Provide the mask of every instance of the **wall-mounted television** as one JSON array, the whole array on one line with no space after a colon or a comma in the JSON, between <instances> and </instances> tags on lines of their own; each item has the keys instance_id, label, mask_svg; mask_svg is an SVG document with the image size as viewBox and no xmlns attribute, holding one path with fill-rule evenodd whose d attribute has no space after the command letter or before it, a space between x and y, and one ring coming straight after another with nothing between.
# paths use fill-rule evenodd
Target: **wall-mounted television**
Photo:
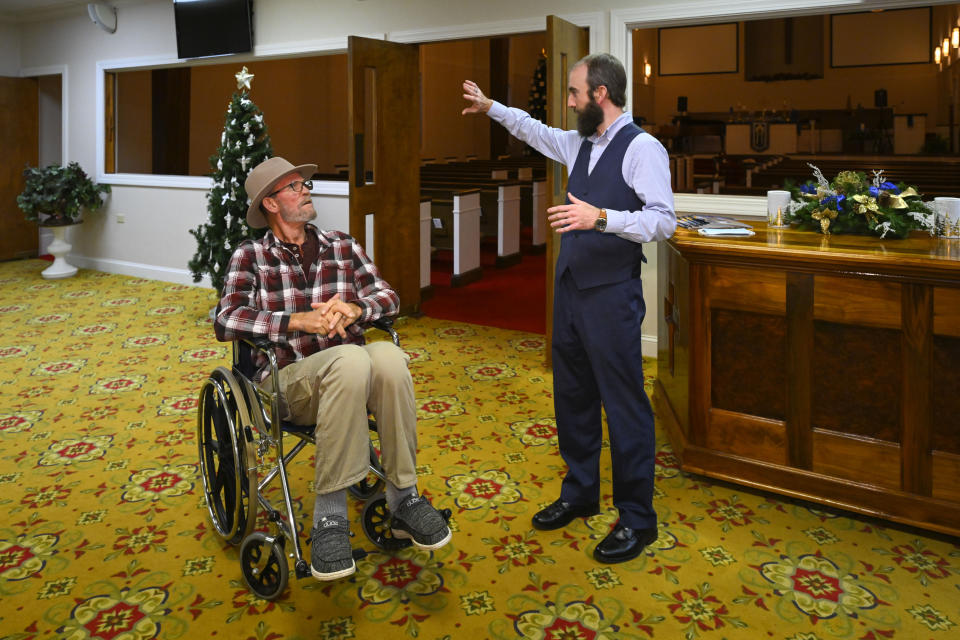
<instances>
[{"instance_id":1,"label":"wall-mounted television","mask_svg":"<svg viewBox=\"0 0 960 640\"><path fill-rule=\"evenodd\" d=\"M178 58L196 58L250 52L253 47L252 0L174 0Z\"/></svg>"}]
</instances>

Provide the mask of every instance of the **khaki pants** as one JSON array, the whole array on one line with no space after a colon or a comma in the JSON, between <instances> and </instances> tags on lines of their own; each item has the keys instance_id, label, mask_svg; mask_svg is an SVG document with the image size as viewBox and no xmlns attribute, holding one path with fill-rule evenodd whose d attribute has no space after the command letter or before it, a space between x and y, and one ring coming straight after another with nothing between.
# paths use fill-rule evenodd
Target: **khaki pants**
<instances>
[{"instance_id":1,"label":"khaki pants","mask_svg":"<svg viewBox=\"0 0 960 640\"><path fill-rule=\"evenodd\" d=\"M325 494L345 488L365 478L368 473L370 436L368 426L368 410L375 416L378 427L382 463L387 479L400 489L416 485L416 412L413 385L407 366L409 359L405 352L389 342L377 342L366 345L342 345L331 347L289 365L279 371L282 408L286 419L297 424L315 424L315 468L314 489L317 494ZM267 390L271 384L269 375L259 386Z\"/></svg>"}]
</instances>

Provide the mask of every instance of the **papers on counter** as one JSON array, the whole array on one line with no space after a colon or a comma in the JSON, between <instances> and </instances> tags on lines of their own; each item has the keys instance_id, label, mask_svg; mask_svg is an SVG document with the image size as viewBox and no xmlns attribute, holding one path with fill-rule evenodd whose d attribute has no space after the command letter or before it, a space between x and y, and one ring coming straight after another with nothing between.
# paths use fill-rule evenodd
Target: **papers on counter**
<instances>
[{"instance_id":1,"label":"papers on counter","mask_svg":"<svg viewBox=\"0 0 960 640\"><path fill-rule=\"evenodd\" d=\"M677 218L677 226L688 229L711 228L752 228L750 225L732 218L720 216L704 216L686 215Z\"/></svg>"},{"instance_id":2,"label":"papers on counter","mask_svg":"<svg viewBox=\"0 0 960 640\"><path fill-rule=\"evenodd\" d=\"M756 235L752 229L744 227L727 227L723 228L698 228L698 234L700 235L710 237L748 237Z\"/></svg>"}]
</instances>

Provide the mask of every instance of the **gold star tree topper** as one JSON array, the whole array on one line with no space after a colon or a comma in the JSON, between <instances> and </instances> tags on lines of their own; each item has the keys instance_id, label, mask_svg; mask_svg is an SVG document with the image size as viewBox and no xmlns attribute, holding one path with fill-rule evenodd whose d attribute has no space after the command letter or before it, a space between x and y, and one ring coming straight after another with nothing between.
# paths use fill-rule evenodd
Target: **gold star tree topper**
<instances>
[{"instance_id":1,"label":"gold star tree topper","mask_svg":"<svg viewBox=\"0 0 960 640\"><path fill-rule=\"evenodd\" d=\"M236 77L238 90L245 88L249 91L251 88L251 83L255 75L249 73L246 66L244 66L241 71L234 75Z\"/></svg>"}]
</instances>

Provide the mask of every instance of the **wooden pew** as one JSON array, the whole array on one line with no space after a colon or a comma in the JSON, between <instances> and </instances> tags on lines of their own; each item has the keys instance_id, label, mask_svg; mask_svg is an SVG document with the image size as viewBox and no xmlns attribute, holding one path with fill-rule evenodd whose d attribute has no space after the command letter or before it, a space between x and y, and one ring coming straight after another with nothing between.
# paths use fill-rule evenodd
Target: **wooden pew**
<instances>
[{"instance_id":1,"label":"wooden pew","mask_svg":"<svg viewBox=\"0 0 960 640\"><path fill-rule=\"evenodd\" d=\"M536 168L519 166L506 169L497 169L497 165L482 160L454 166L448 165L435 165L421 169L421 183L452 182L466 186L476 186L487 188L494 182L519 183L519 204L520 226L529 226L532 230L531 236L532 246L535 251L544 250L546 241L546 185L545 176L535 177ZM492 208L493 202L491 198L485 196L482 200L482 208L486 211ZM500 263L509 262L507 258L513 252L506 250L498 253ZM493 226L488 227L485 222L484 229L492 233ZM505 171L509 178L497 177L503 176ZM508 203L512 196L507 195ZM498 202L503 199L498 196ZM517 245L519 251L519 239Z\"/></svg>"},{"instance_id":2,"label":"wooden pew","mask_svg":"<svg viewBox=\"0 0 960 640\"><path fill-rule=\"evenodd\" d=\"M503 267L518 263L521 258L519 242L520 216L520 185L516 182L474 178L462 179L455 177L433 177L421 176L421 193L428 196L428 190L452 190L470 188L478 188L481 211L480 232L485 236L496 237L497 247L497 267Z\"/></svg>"},{"instance_id":3,"label":"wooden pew","mask_svg":"<svg viewBox=\"0 0 960 640\"><path fill-rule=\"evenodd\" d=\"M419 238L420 242L419 265L421 301L432 297L431 272L431 261L432 249L431 234L432 220L430 199L421 197L419 208Z\"/></svg>"},{"instance_id":4,"label":"wooden pew","mask_svg":"<svg viewBox=\"0 0 960 640\"><path fill-rule=\"evenodd\" d=\"M463 286L480 279L482 274L480 266L480 189L423 188L421 185L421 198L429 198L431 229L429 247L453 249L453 271L451 279L451 286ZM421 261L423 247L422 243L421 248Z\"/></svg>"}]
</instances>

